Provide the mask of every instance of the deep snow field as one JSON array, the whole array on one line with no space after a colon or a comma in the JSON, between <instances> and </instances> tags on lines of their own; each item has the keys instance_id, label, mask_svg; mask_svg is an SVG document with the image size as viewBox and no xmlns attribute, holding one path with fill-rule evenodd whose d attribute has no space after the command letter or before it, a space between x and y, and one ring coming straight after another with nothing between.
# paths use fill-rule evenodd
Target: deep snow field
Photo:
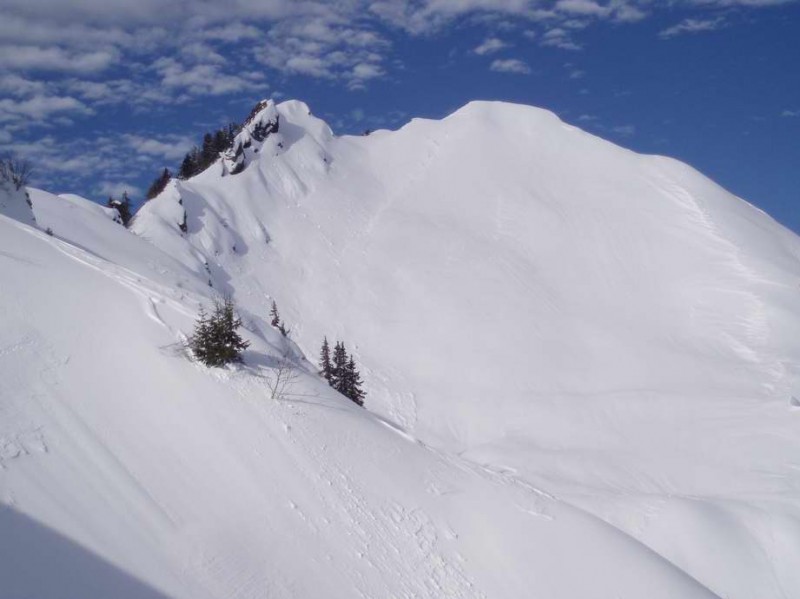
<instances>
[{"instance_id":1,"label":"deep snow field","mask_svg":"<svg viewBox=\"0 0 800 599\"><path fill-rule=\"evenodd\" d=\"M113 211L81 198L30 189L35 225L22 193L0 188L0 599L166 598L221 599L294 598L788 599L800 596L800 340L800 238L677 160L632 153L571 126L544 110L502 103L473 102L441 121L414 120L398 131L339 138L301 102L267 103L235 140L243 145L191 180L175 181L139 211L129 231L113 220ZM211 370L190 360L182 346L199 311L222 293L236 299L250 345L243 365ZM352 348L365 380L366 410L333 392L315 371L322 336ZM300 376L284 399L270 400L266 382L283 355L291 357ZM291 331L289 342L269 325L269 306L274 299ZM278 123L278 131L258 140L255 126Z\"/></svg>"}]
</instances>

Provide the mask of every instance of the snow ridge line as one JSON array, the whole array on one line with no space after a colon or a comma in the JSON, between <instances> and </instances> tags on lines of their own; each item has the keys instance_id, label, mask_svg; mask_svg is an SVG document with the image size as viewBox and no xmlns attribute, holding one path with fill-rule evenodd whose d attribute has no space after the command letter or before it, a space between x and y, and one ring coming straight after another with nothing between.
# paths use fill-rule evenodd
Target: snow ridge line
<instances>
[{"instance_id":1,"label":"snow ridge line","mask_svg":"<svg viewBox=\"0 0 800 599\"><path fill-rule=\"evenodd\" d=\"M692 220L699 224L720 247L720 253L726 257L725 263L737 277L747 283L747 289L743 291L752 305L748 315L743 317L736 325L745 332L741 337L725 334L733 346L733 350L749 362L758 363L773 380L773 385L778 383L784 377L785 369L781 363L774 358L769 358L763 354L769 338L770 329L765 303L751 284L764 281L755 271L744 262L740 248L724 234L708 209L689 191L674 180L666 180L664 187L669 196L690 213Z\"/></svg>"},{"instance_id":2,"label":"snow ridge line","mask_svg":"<svg viewBox=\"0 0 800 599\"><path fill-rule=\"evenodd\" d=\"M61 239L46 237L40 232L30 227L25 226L23 230L30 234L38 237L74 261L99 272L105 276L130 289L145 299L145 311L149 317L175 334L175 332L158 314L154 307L156 303L164 304L193 320L197 315L190 310L182 303L172 298L169 290L166 286L153 281L145 276L113 263L87 250ZM182 296L201 305L202 299L197 297L194 293L186 289L181 289Z\"/></svg>"}]
</instances>

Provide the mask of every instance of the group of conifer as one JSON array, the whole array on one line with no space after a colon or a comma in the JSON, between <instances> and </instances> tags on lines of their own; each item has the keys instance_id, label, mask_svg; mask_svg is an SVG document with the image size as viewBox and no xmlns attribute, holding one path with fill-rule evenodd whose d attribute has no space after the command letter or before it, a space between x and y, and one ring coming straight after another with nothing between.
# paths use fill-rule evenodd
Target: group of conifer
<instances>
[{"instance_id":1,"label":"group of conifer","mask_svg":"<svg viewBox=\"0 0 800 599\"><path fill-rule=\"evenodd\" d=\"M362 389L362 380L354 359L352 355L348 355L343 342L336 342L332 356L327 336L323 342L320 357L320 373L328 382L330 386L350 399L359 406L363 406L366 394Z\"/></svg>"},{"instance_id":2,"label":"group of conifer","mask_svg":"<svg viewBox=\"0 0 800 599\"><path fill-rule=\"evenodd\" d=\"M196 146L185 155L178 172L178 178L187 179L202 172L217 160L220 153L230 149L233 141L240 129L239 125L233 123L212 133L205 133L201 147Z\"/></svg>"},{"instance_id":3,"label":"group of conifer","mask_svg":"<svg viewBox=\"0 0 800 599\"><path fill-rule=\"evenodd\" d=\"M235 312L234 302L229 298L215 302L213 311L210 315L201 307L200 314L193 334L189 340L188 345L197 359L206 365L216 367L235 362L241 362L241 352L250 345L238 334L237 330L241 325L241 321Z\"/></svg>"},{"instance_id":4,"label":"group of conifer","mask_svg":"<svg viewBox=\"0 0 800 599\"><path fill-rule=\"evenodd\" d=\"M209 315L202 307L194 331L187 344L196 358L207 366L217 367L236 362L242 362L241 353L250 345L236 332L242 323L235 311L234 302L229 298L215 302L213 312ZM344 343L337 342L332 353L326 337L322 346L320 362L321 369L320 373L330 386L360 406L364 405L365 393L362 388L363 383L352 354L348 355ZM289 333L281 319L275 302L273 301L270 313L271 319L270 324L286 338Z\"/></svg>"}]
</instances>

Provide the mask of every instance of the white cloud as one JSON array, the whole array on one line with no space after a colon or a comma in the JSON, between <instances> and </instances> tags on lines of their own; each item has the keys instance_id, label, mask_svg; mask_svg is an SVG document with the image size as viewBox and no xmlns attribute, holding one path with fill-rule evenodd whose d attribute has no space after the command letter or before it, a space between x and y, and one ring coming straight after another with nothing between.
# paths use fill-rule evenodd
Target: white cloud
<instances>
[{"instance_id":1,"label":"white cloud","mask_svg":"<svg viewBox=\"0 0 800 599\"><path fill-rule=\"evenodd\" d=\"M558 0L555 5L556 10L580 15L595 16L603 17L607 16L612 9L608 6L602 6L593 0Z\"/></svg>"},{"instance_id":2,"label":"white cloud","mask_svg":"<svg viewBox=\"0 0 800 599\"><path fill-rule=\"evenodd\" d=\"M569 32L562 28L556 27L545 32L540 42L540 45L554 47L561 49L574 51L581 50L581 46L572 40Z\"/></svg>"},{"instance_id":3,"label":"white cloud","mask_svg":"<svg viewBox=\"0 0 800 599\"><path fill-rule=\"evenodd\" d=\"M631 23L641 21L647 17L647 13L642 9L630 4L619 4L614 11L614 21L621 23Z\"/></svg>"},{"instance_id":4,"label":"white cloud","mask_svg":"<svg viewBox=\"0 0 800 599\"><path fill-rule=\"evenodd\" d=\"M160 138L162 139L149 138L133 134L126 134L121 137L126 144L140 154L144 154L157 157L169 161L177 161L183 157L192 147L194 143L193 139L187 136L183 136L171 135Z\"/></svg>"},{"instance_id":5,"label":"white cloud","mask_svg":"<svg viewBox=\"0 0 800 599\"><path fill-rule=\"evenodd\" d=\"M297 55L286 57L282 65L282 71L292 73L312 76L313 77L332 77L332 73L329 69L329 63L321 57L310 55Z\"/></svg>"},{"instance_id":6,"label":"white cloud","mask_svg":"<svg viewBox=\"0 0 800 599\"><path fill-rule=\"evenodd\" d=\"M789 4L797 0L688 0L688 4L700 6L721 7L747 7L756 8Z\"/></svg>"},{"instance_id":7,"label":"white cloud","mask_svg":"<svg viewBox=\"0 0 800 599\"><path fill-rule=\"evenodd\" d=\"M611 131L621 136L628 137L635 135L636 131L636 127L633 125L623 125L619 126L611 127Z\"/></svg>"},{"instance_id":8,"label":"white cloud","mask_svg":"<svg viewBox=\"0 0 800 599\"><path fill-rule=\"evenodd\" d=\"M183 45L180 49L181 55L188 60L199 63L223 65L227 62L226 58L205 42L193 42Z\"/></svg>"},{"instance_id":9,"label":"white cloud","mask_svg":"<svg viewBox=\"0 0 800 599\"><path fill-rule=\"evenodd\" d=\"M118 199L123 193L127 192L132 198L139 197L143 195L140 188L133 184L120 181L108 181L107 180L99 183L95 189L95 191L98 195L105 196L112 196Z\"/></svg>"},{"instance_id":10,"label":"white cloud","mask_svg":"<svg viewBox=\"0 0 800 599\"><path fill-rule=\"evenodd\" d=\"M45 82L28 79L16 74L0 75L0 92L17 97L33 95L34 94L42 94L46 91L47 85Z\"/></svg>"},{"instance_id":11,"label":"white cloud","mask_svg":"<svg viewBox=\"0 0 800 599\"><path fill-rule=\"evenodd\" d=\"M321 17L316 19L278 23L269 30L265 44L255 49L255 56L263 64L285 75L290 74L344 81L350 89L363 88L367 81L385 76L385 69L382 64L391 44L367 26L353 27L345 20L328 20Z\"/></svg>"},{"instance_id":12,"label":"white cloud","mask_svg":"<svg viewBox=\"0 0 800 599\"><path fill-rule=\"evenodd\" d=\"M174 101L174 95L167 93L153 82L128 79L111 79L99 81L70 78L60 82L60 87L67 92L96 107L105 105L128 104L135 106L140 106L152 103L168 104Z\"/></svg>"},{"instance_id":13,"label":"white cloud","mask_svg":"<svg viewBox=\"0 0 800 599\"><path fill-rule=\"evenodd\" d=\"M615 0L602 4L594 0L558 0L555 5L556 10L567 14L601 19L610 19L619 22L634 22L645 18L646 14L642 9L638 7L630 0Z\"/></svg>"},{"instance_id":14,"label":"white cloud","mask_svg":"<svg viewBox=\"0 0 800 599\"><path fill-rule=\"evenodd\" d=\"M800 117L800 109L796 110L789 110L787 109L782 112L781 116L784 117Z\"/></svg>"},{"instance_id":15,"label":"white cloud","mask_svg":"<svg viewBox=\"0 0 800 599\"><path fill-rule=\"evenodd\" d=\"M258 28L254 26L236 22L217 27L213 27L205 30L201 34L204 39L221 41L226 42L237 42L245 40L251 40L263 37L264 32Z\"/></svg>"},{"instance_id":16,"label":"white cloud","mask_svg":"<svg viewBox=\"0 0 800 599\"><path fill-rule=\"evenodd\" d=\"M74 53L68 52L58 47L50 47L11 45L0 46L0 67L22 70L60 71L74 73L92 73L105 70L118 59L118 52L112 48L80 53Z\"/></svg>"},{"instance_id":17,"label":"white cloud","mask_svg":"<svg viewBox=\"0 0 800 599\"><path fill-rule=\"evenodd\" d=\"M491 62L490 70L503 73L524 74L529 74L531 70L527 63L519 59L498 59Z\"/></svg>"},{"instance_id":18,"label":"white cloud","mask_svg":"<svg viewBox=\"0 0 800 599\"><path fill-rule=\"evenodd\" d=\"M53 115L67 113L83 115L93 114L92 110L82 102L72 97L39 95L25 100L16 101L8 98L0 99L0 122L27 120L34 122L40 122Z\"/></svg>"},{"instance_id":19,"label":"white cloud","mask_svg":"<svg viewBox=\"0 0 800 599\"><path fill-rule=\"evenodd\" d=\"M700 19L688 18L681 22L660 32L659 35L662 39L669 39L680 35L704 32L716 30L726 26L726 21L722 16L711 19Z\"/></svg>"},{"instance_id":20,"label":"white cloud","mask_svg":"<svg viewBox=\"0 0 800 599\"><path fill-rule=\"evenodd\" d=\"M509 45L496 37L488 38L473 50L474 53L480 55L487 55L495 53L507 47Z\"/></svg>"},{"instance_id":21,"label":"white cloud","mask_svg":"<svg viewBox=\"0 0 800 599\"><path fill-rule=\"evenodd\" d=\"M348 86L351 89L364 89L366 81L373 79L382 77L386 73L380 65L371 63L359 63L354 66L352 70L348 75L349 79Z\"/></svg>"},{"instance_id":22,"label":"white cloud","mask_svg":"<svg viewBox=\"0 0 800 599\"><path fill-rule=\"evenodd\" d=\"M265 90L268 86L263 80L263 74L254 72L223 73L219 64L197 64L190 66L168 57L164 57L154 62L152 68L161 78L161 86L178 92L184 91L192 95L220 95L246 91Z\"/></svg>"}]
</instances>

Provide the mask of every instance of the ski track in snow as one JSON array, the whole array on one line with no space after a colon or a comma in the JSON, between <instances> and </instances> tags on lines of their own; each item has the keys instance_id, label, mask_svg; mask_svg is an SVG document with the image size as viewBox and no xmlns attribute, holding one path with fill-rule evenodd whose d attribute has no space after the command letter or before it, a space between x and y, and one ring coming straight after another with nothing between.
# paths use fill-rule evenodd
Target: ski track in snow
<instances>
[{"instance_id":1,"label":"ski track in snow","mask_svg":"<svg viewBox=\"0 0 800 599\"><path fill-rule=\"evenodd\" d=\"M126 268L116 265L93 254L68 243L58 240L52 240L51 243L61 252L73 260L94 270L113 280L136 293L143 301L143 311L149 318L176 336L177 332L160 317L157 306L161 304L188 318L194 319L197 314L186 307L185 300L193 300L199 306L202 302L201 298L191 297L189 292L183 291L176 297L175 291L165 285L157 283Z\"/></svg>"}]
</instances>

